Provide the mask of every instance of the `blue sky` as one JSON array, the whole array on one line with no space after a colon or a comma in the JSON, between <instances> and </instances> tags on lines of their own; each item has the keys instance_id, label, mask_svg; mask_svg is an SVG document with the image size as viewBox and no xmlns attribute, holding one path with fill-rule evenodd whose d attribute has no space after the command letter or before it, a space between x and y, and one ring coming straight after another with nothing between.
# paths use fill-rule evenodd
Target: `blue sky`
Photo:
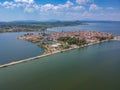
<instances>
[{"instance_id":1,"label":"blue sky","mask_svg":"<svg viewBox=\"0 0 120 90\"><path fill-rule=\"evenodd\" d=\"M33 20L44 21L53 19L56 20L68 20L66 21L73 20L105 20L120 21L120 0L0 0L0 21L6 21L23 20Z\"/></svg>"}]
</instances>

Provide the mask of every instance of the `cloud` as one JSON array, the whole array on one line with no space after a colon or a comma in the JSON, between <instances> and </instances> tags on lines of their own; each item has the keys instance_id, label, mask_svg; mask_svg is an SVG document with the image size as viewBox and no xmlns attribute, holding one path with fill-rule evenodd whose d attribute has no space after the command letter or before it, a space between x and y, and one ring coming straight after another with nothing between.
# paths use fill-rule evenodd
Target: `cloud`
<instances>
[{"instance_id":1,"label":"cloud","mask_svg":"<svg viewBox=\"0 0 120 90\"><path fill-rule=\"evenodd\" d=\"M17 6L15 3L6 1L0 4L0 5L6 8L13 8Z\"/></svg>"},{"instance_id":2,"label":"cloud","mask_svg":"<svg viewBox=\"0 0 120 90\"><path fill-rule=\"evenodd\" d=\"M36 0L10 0L12 1L8 1L0 2L0 6L2 6L8 9L12 8L13 9L19 8L23 9L24 12L28 12L32 13L33 12L37 12L37 13L39 17L39 18L44 19L53 19L51 18L60 19L69 20L86 19L104 19L102 18L107 19L108 17L108 16L113 18L111 19L114 19L116 15L116 19L119 15L120 17L120 13L118 16L115 10L117 8L109 7L102 7L95 4L91 4L93 0L76 0L76 3L70 2L73 0L69 1L69 0L67 1L63 4L51 4L49 3L41 5L42 4L38 4L34 1ZM111 11L112 12L114 11L114 15L113 12L111 15Z\"/></svg>"},{"instance_id":3,"label":"cloud","mask_svg":"<svg viewBox=\"0 0 120 90\"><path fill-rule=\"evenodd\" d=\"M29 4L24 6L24 11L27 12L32 12L36 11L40 9L40 6L36 4L31 4L33 5Z\"/></svg>"},{"instance_id":4,"label":"cloud","mask_svg":"<svg viewBox=\"0 0 120 90\"><path fill-rule=\"evenodd\" d=\"M38 4L36 4L34 0L15 0L10 2L8 1L6 1L2 3L0 3L0 5L6 8L17 8L15 7L20 8L21 6L24 10L24 11L28 12L32 12L36 10L43 11L56 11L54 10L58 11L56 10L62 10L71 8L74 4L72 2L68 1L64 4L57 4L59 5L48 4L50 3L42 5Z\"/></svg>"},{"instance_id":5,"label":"cloud","mask_svg":"<svg viewBox=\"0 0 120 90\"><path fill-rule=\"evenodd\" d=\"M34 0L13 0L18 3L20 2L21 3L30 3L28 4L34 3Z\"/></svg>"},{"instance_id":6,"label":"cloud","mask_svg":"<svg viewBox=\"0 0 120 90\"><path fill-rule=\"evenodd\" d=\"M76 0L76 3L80 4L84 4L91 3L94 1L92 0Z\"/></svg>"},{"instance_id":7,"label":"cloud","mask_svg":"<svg viewBox=\"0 0 120 90\"><path fill-rule=\"evenodd\" d=\"M110 10L114 10L114 8L112 7L108 7L105 9Z\"/></svg>"},{"instance_id":8,"label":"cloud","mask_svg":"<svg viewBox=\"0 0 120 90\"><path fill-rule=\"evenodd\" d=\"M60 4L56 6L59 7L61 9L71 8L74 4L72 2L68 1L64 4Z\"/></svg>"},{"instance_id":9,"label":"cloud","mask_svg":"<svg viewBox=\"0 0 120 90\"><path fill-rule=\"evenodd\" d=\"M84 10L86 8L82 6L76 6L72 8L75 10Z\"/></svg>"},{"instance_id":10,"label":"cloud","mask_svg":"<svg viewBox=\"0 0 120 90\"><path fill-rule=\"evenodd\" d=\"M71 3L73 2L67 1L66 4L64 4L65 7L69 7L75 4Z\"/></svg>"},{"instance_id":11,"label":"cloud","mask_svg":"<svg viewBox=\"0 0 120 90\"><path fill-rule=\"evenodd\" d=\"M72 2L68 1L64 4L60 4L56 5L50 4L46 4L41 6L41 11L48 11L59 10L63 10L71 8L74 4Z\"/></svg>"},{"instance_id":12,"label":"cloud","mask_svg":"<svg viewBox=\"0 0 120 90\"><path fill-rule=\"evenodd\" d=\"M101 7L99 7L99 6L95 4L91 4L89 8L90 11L99 10L103 8Z\"/></svg>"},{"instance_id":13,"label":"cloud","mask_svg":"<svg viewBox=\"0 0 120 90\"><path fill-rule=\"evenodd\" d=\"M46 4L41 7L41 11L45 11L52 10L55 6L51 4Z\"/></svg>"},{"instance_id":14,"label":"cloud","mask_svg":"<svg viewBox=\"0 0 120 90\"><path fill-rule=\"evenodd\" d=\"M25 12L32 12L39 9L40 7L41 6L35 3L34 4L34 0L15 0L10 2L6 1L2 3L0 3L0 6L2 6L9 9L10 8L15 9L13 8L18 8L22 7L23 8Z\"/></svg>"}]
</instances>

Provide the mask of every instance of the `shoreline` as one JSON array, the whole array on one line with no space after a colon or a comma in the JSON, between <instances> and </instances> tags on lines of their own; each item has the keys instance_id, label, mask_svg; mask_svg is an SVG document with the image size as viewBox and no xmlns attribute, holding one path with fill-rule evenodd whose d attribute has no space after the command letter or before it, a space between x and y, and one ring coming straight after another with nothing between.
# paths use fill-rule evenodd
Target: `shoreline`
<instances>
[{"instance_id":1,"label":"shoreline","mask_svg":"<svg viewBox=\"0 0 120 90\"><path fill-rule=\"evenodd\" d=\"M0 68L3 68L11 66L22 63L34 60L39 59L45 57L50 56L55 54L64 52L76 49L81 48L87 47L93 45L105 42L113 40L117 40L116 39L112 39L110 40L105 40L96 42L83 45L79 47L66 49L60 51L60 50L55 51L51 53L44 53L41 55L29 58L17 61L11 62L6 64L0 65Z\"/></svg>"}]
</instances>

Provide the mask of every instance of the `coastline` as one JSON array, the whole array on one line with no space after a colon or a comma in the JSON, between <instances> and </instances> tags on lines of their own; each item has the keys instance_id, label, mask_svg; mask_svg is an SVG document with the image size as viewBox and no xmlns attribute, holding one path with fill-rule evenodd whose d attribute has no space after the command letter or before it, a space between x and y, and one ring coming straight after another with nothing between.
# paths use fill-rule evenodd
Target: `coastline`
<instances>
[{"instance_id":1,"label":"coastline","mask_svg":"<svg viewBox=\"0 0 120 90\"><path fill-rule=\"evenodd\" d=\"M11 62L6 64L0 65L0 68L4 68L10 66L18 64L25 62L26 62L38 59L52 55L59 53L65 52L68 51L75 49L86 47L97 44L109 41L111 40L102 40L104 41L100 41L96 42L83 45L79 47L72 48L61 50L63 51L58 50L51 53L45 53L41 55L29 58L17 61ZM113 40L117 40L115 39L110 39Z\"/></svg>"}]
</instances>

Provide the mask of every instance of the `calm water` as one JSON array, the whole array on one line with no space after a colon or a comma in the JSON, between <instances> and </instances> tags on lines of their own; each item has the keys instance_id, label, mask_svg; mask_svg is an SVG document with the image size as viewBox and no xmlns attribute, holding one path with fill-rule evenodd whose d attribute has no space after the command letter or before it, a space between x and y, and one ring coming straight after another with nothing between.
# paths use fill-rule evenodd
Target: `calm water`
<instances>
[{"instance_id":1,"label":"calm water","mask_svg":"<svg viewBox=\"0 0 120 90\"><path fill-rule=\"evenodd\" d=\"M88 25L84 25L74 26L60 27L52 28L53 29L49 29L47 30L54 31L74 31L72 30L79 31L77 30L86 31L94 31L107 32L115 34L120 35L120 22L114 22L104 23L100 22L102 23L88 23Z\"/></svg>"},{"instance_id":2,"label":"calm water","mask_svg":"<svg viewBox=\"0 0 120 90\"><path fill-rule=\"evenodd\" d=\"M77 49L57 54L47 57L42 58L37 60L31 61L24 63L19 64L5 68L1 68L0 71L0 90L120 90L120 42L116 41L109 41L111 42L107 42L79 49ZM56 28L50 29L51 31L62 30L71 31L74 27L74 30L78 30L78 28L82 31L84 27L88 30L92 30L96 28L96 31L101 31L113 33L120 35L120 23L112 23L114 24L108 23L100 23L94 24L96 23L92 23L88 26L84 25L85 26L68 27L60 28ZM22 41L22 42L27 43L29 42L26 42ZM104 26L105 27L107 28L105 30Z\"/></svg>"},{"instance_id":3,"label":"calm water","mask_svg":"<svg viewBox=\"0 0 120 90\"><path fill-rule=\"evenodd\" d=\"M26 33L24 32L25 33L21 32L23 33L0 33L0 64L3 64L8 63L14 61L23 59L35 56L42 54L44 51L43 49L37 46L36 45L29 42L24 41L22 40L18 40L17 37L22 35Z\"/></svg>"},{"instance_id":4,"label":"calm water","mask_svg":"<svg viewBox=\"0 0 120 90\"><path fill-rule=\"evenodd\" d=\"M28 62L0 69L0 90L120 90L120 42L116 42L115 41L111 42L108 42L91 46L66 52L57 54L51 56Z\"/></svg>"}]
</instances>

